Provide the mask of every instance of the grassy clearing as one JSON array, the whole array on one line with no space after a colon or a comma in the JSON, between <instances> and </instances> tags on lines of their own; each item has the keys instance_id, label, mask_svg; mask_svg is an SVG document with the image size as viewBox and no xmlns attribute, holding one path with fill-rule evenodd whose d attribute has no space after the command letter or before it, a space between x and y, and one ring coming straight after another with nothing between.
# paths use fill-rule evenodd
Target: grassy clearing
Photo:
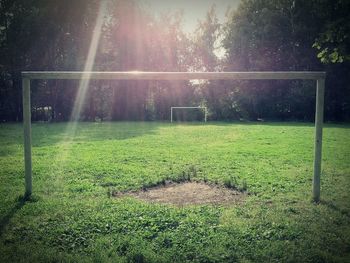
<instances>
[{"instance_id":1,"label":"grassy clearing","mask_svg":"<svg viewBox=\"0 0 350 263\"><path fill-rule=\"evenodd\" d=\"M0 261L7 262L21 261L30 262L62 261L165 262L183 261L216 262L240 261L245 262L289 262L339 262L350 261L350 127L343 125L327 125L324 131L323 169L321 202L318 206L311 203L311 192L313 149L313 124L278 123L250 124L236 124L218 123L206 124L128 123L79 123L75 136L67 133L67 124L33 124L34 195L31 201L23 203L20 198L24 191L22 131L20 124L0 124L0 234ZM244 188L251 194L245 203L228 206L191 206L181 208L157 204L149 204L133 198L116 199L109 194L114 191L134 190L158 184L165 180L176 180L184 175L190 175L191 179Z\"/></svg>"}]
</instances>

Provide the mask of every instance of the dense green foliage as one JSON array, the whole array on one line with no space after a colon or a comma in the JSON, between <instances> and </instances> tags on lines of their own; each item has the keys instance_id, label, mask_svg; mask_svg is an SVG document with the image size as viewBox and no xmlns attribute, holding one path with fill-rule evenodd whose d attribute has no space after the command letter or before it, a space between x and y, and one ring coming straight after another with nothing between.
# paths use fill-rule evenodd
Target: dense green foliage
<instances>
[{"instance_id":1,"label":"dense green foliage","mask_svg":"<svg viewBox=\"0 0 350 263\"><path fill-rule=\"evenodd\" d=\"M327 72L325 118L330 121L346 121L350 120L349 55L349 0L264 0L243 0L237 9L228 12L226 21L220 25L216 16L215 7L211 8L192 34L183 32L181 11L157 16L147 12L139 1L108 1L107 9L102 8L102 0L82 1L0 0L0 121L19 121L22 117L20 72L26 70L84 70L94 32L99 32L98 43L92 69L115 71L140 70L149 71L206 71L323 70ZM84 120L109 119L116 120L168 120L170 106L183 106L204 105L208 107L210 120L233 120L241 118L254 120L261 118L276 120L314 120L314 83L297 81L268 81L228 82L216 81L197 83L183 81L173 82L124 81L92 81L89 86L83 110L80 118ZM78 85L77 81L37 81L33 83L32 99L33 120L66 120L70 118ZM226 51L225 57L216 57L216 50L221 47ZM97 16L102 11L103 23L97 28ZM185 118L179 114L178 118Z\"/></svg>"},{"instance_id":2,"label":"dense green foliage","mask_svg":"<svg viewBox=\"0 0 350 263\"><path fill-rule=\"evenodd\" d=\"M225 70L264 71L295 70L299 71L310 70L323 70L327 72L326 91L326 120L348 120L350 95L349 78L345 72L349 71L349 59L345 59L349 53L349 28L348 24L350 5L350 1L296 1L272 0L270 1L244 1L230 16L225 26L224 43L228 55ZM245 111L251 116L287 119L294 118L300 120L304 119L311 120L313 113L312 106L314 102L313 95L312 82L292 82L288 84L284 82L270 82L266 81L231 88L234 95L234 104L238 112ZM325 34L333 34L331 27L334 21L338 21L338 29L333 28L335 34L341 34L341 40L325 39ZM326 57L331 56L325 49L330 45L339 51L336 59L329 61ZM318 53L323 49L323 54ZM331 61L333 64L326 64ZM331 50L331 46L327 50Z\"/></svg>"},{"instance_id":3,"label":"dense green foliage","mask_svg":"<svg viewBox=\"0 0 350 263\"><path fill-rule=\"evenodd\" d=\"M324 132L324 146L321 202L317 205L311 202L311 193L313 146L313 128L312 124L274 123L229 124L225 123L178 125L153 122L139 123L82 123L72 127L64 123L56 124L33 124L33 141L34 195L30 202L23 203L20 197L24 191L22 133L20 124L0 124L0 262L79 262L183 262L187 261L208 262L346 262L350 260L350 200L349 191L350 127L343 125L326 125ZM248 190L251 194L244 203L221 206L206 205L182 207L147 203L133 198L117 198L109 196L112 190L130 190L159 183L165 178L174 178L190 169L196 172L192 179L221 184L233 177L238 185L246 180Z\"/></svg>"}]
</instances>

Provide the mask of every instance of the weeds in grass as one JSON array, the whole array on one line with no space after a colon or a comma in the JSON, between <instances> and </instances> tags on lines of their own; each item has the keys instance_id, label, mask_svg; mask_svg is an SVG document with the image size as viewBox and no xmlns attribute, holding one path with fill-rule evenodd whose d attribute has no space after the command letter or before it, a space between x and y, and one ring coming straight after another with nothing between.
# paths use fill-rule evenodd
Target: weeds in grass
<instances>
[{"instance_id":1,"label":"weeds in grass","mask_svg":"<svg viewBox=\"0 0 350 263\"><path fill-rule=\"evenodd\" d=\"M0 237L0 257L2 262L130 262L134 261L161 262L241 262L349 262L348 244L350 244L349 219L349 188L350 130L348 125L325 125L322 194L325 201L316 206L309 201L312 169L313 126L309 124L282 123L246 124L214 123L204 126L192 125L176 126L163 123L78 123L77 135L70 143L70 147L62 147L66 123L44 125L33 123L33 150L34 192L39 197L23 204L16 198L24 191L22 126L18 124L1 124L0 131ZM227 185L257 194L242 206L223 207L197 206L182 208L139 202L129 198L122 199L106 198L113 196L115 188L121 191L133 191L152 186L188 180ZM55 181L56 169L61 162L53 162L63 149L69 148L60 180ZM47 186L52 186L49 191L45 190ZM204 140L207 147L201 147ZM191 151L183 151L190 146ZM181 134L181 139L174 142Z\"/></svg>"},{"instance_id":2,"label":"weeds in grass","mask_svg":"<svg viewBox=\"0 0 350 263\"><path fill-rule=\"evenodd\" d=\"M235 186L235 185L232 184L231 178L225 178L224 181L224 186L228 188L231 188Z\"/></svg>"},{"instance_id":3,"label":"weeds in grass","mask_svg":"<svg viewBox=\"0 0 350 263\"><path fill-rule=\"evenodd\" d=\"M171 178L169 178L170 181L178 183L184 182L188 181L189 182L196 178L197 177L197 173L198 169L195 165L190 165L180 172L180 174Z\"/></svg>"},{"instance_id":4,"label":"weeds in grass","mask_svg":"<svg viewBox=\"0 0 350 263\"><path fill-rule=\"evenodd\" d=\"M247 191L248 186L246 181L247 180L243 179L242 188L241 187L242 191Z\"/></svg>"},{"instance_id":5,"label":"weeds in grass","mask_svg":"<svg viewBox=\"0 0 350 263\"><path fill-rule=\"evenodd\" d=\"M238 183L238 179L234 176L230 175L232 176L224 178L223 185L228 188L243 192L247 191L248 190L248 186L246 181L247 180L243 179L241 184Z\"/></svg>"}]
</instances>

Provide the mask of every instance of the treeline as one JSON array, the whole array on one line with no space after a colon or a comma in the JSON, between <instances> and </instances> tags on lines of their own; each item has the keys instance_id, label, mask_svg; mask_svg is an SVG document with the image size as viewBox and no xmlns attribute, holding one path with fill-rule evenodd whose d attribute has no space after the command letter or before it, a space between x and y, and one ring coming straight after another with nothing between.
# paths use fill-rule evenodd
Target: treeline
<instances>
[{"instance_id":1,"label":"treeline","mask_svg":"<svg viewBox=\"0 0 350 263\"><path fill-rule=\"evenodd\" d=\"M58 1L24 0L0 0L0 121L22 121L21 71L36 70L79 71L83 70L114 71L286 71L322 70L327 72L326 86L325 117L327 121L350 121L350 25L350 0L243 0L237 9L228 11L225 22L220 25L213 5L192 34L184 32L181 11L156 16L137 1L62 0ZM255 120L259 118L270 120L289 120L312 121L314 117L315 85L314 81L121 81L91 80L84 92L80 120L170 120L170 106L206 106L209 112L208 120ZM82 96L78 90L84 88L79 81L65 80L32 81L32 120L66 121L71 118L74 106ZM202 117L197 112L176 111L176 119L198 119Z\"/></svg>"}]
</instances>

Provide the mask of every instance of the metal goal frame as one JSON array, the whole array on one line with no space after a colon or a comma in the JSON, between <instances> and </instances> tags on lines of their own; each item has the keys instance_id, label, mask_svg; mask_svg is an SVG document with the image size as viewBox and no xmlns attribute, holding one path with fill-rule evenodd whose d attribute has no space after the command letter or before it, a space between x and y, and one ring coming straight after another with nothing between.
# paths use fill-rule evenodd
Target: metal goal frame
<instances>
[{"instance_id":1,"label":"metal goal frame","mask_svg":"<svg viewBox=\"0 0 350 263\"><path fill-rule=\"evenodd\" d=\"M32 195L32 176L31 115L30 88L31 80L46 79L73 79L77 80L88 79L128 80L191 80L195 79L210 80L262 80L266 79L273 80L315 80L316 84L316 99L315 122L314 153L314 162L312 190L312 197L315 202L319 202L320 198L320 182L321 170L322 148L322 135L323 127L324 105L325 80L326 76L326 72L295 71L281 72L140 72L136 71L132 72L112 72L62 71L24 71L22 74L23 110L24 146L25 186L25 197Z\"/></svg>"}]
</instances>

